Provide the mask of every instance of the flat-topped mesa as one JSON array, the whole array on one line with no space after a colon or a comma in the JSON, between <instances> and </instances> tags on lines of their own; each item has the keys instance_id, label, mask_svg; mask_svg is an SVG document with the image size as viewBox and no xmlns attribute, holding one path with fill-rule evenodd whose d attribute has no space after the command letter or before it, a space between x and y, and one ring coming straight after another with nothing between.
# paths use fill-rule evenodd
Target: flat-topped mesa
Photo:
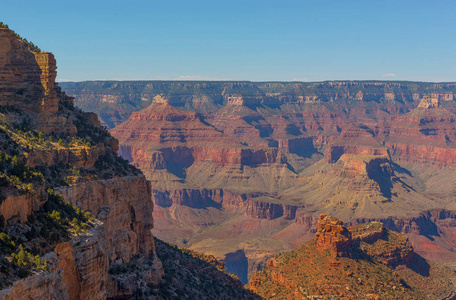
<instances>
[{"instance_id":1,"label":"flat-topped mesa","mask_svg":"<svg viewBox=\"0 0 456 300\"><path fill-rule=\"evenodd\" d=\"M345 154L340 157L339 162L342 167L340 171L342 176L349 178L353 178L359 176L365 176L376 181L381 181L383 177L383 179L389 180L393 179L390 177L395 177L395 174L391 165L391 161L387 157L375 155L357 155Z\"/></svg>"},{"instance_id":2,"label":"flat-topped mesa","mask_svg":"<svg viewBox=\"0 0 456 300\"><path fill-rule=\"evenodd\" d=\"M340 136L335 139L326 149L325 156L327 163L336 163L344 154L363 155L373 155L388 158L389 156L388 148L379 143L373 136L372 134L360 128L354 126L350 126L341 132Z\"/></svg>"},{"instance_id":3,"label":"flat-topped mesa","mask_svg":"<svg viewBox=\"0 0 456 300\"><path fill-rule=\"evenodd\" d=\"M322 214L317 222L317 231L315 237L315 244L318 250L324 250L330 248L331 254L333 258L344 256L349 256L350 252L350 248L352 244L352 236L345 226L343 226L343 222L335 217L327 216Z\"/></svg>"}]
</instances>

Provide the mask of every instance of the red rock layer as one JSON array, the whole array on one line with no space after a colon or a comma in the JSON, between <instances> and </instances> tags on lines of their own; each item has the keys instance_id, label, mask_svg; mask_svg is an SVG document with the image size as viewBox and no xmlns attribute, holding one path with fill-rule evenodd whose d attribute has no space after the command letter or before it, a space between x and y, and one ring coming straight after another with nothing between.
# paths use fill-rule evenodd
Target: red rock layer
<instances>
[{"instance_id":1,"label":"red rock layer","mask_svg":"<svg viewBox=\"0 0 456 300\"><path fill-rule=\"evenodd\" d=\"M210 190L206 189L199 190L195 189L172 189L163 191L157 190L152 190L152 197L154 204L163 207L170 207L174 205L181 205L193 208L205 208L209 207L224 208L233 207L244 208L246 216L262 219L271 220L283 217L288 220L295 219L297 210L304 206L285 204L278 202L269 202L266 200L261 200L258 195L244 194L222 189L214 189Z\"/></svg>"},{"instance_id":2,"label":"red rock layer","mask_svg":"<svg viewBox=\"0 0 456 300\"><path fill-rule=\"evenodd\" d=\"M383 141L384 145L388 147L394 158L400 161L408 161L420 164L429 164L442 167L447 166L452 168L456 168L456 116L445 109L432 106L422 106L403 116L394 118L389 122L380 125L378 131L378 139Z\"/></svg>"},{"instance_id":3,"label":"red rock layer","mask_svg":"<svg viewBox=\"0 0 456 300\"><path fill-rule=\"evenodd\" d=\"M326 149L325 158L328 163L334 163L344 154L367 155L373 155L387 157L389 156L388 152L388 148L382 145L376 140L372 134L360 128L352 126L347 126L336 139L331 142Z\"/></svg>"},{"instance_id":4,"label":"red rock layer","mask_svg":"<svg viewBox=\"0 0 456 300\"><path fill-rule=\"evenodd\" d=\"M131 118L111 131L112 135L120 140L120 154L131 161L143 170L172 168L172 165L178 165L183 169L198 161L209 161L222 167L230 164L245 165L257 165L262 164L281 163L283 159L276 148L257 148L245 147L234 140L203 121L197 113L180 111L167 103L155 103L140 112L132 114Z\"/></svg>"}]
</instances>

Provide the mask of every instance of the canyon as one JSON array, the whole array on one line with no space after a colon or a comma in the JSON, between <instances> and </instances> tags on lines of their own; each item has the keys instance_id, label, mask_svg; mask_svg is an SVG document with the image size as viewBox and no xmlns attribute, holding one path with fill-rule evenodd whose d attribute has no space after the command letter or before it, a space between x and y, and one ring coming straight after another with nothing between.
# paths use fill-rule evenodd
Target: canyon
<instances>
[{"instance_id":1,"label":"canyon","mask_svg":"<svg viewBox=\"0 0 456 300\"><path fill-rule=\"evenodd\" d=\"M454 101L455 83L382 82L378 81L266 82L105 81L56 83L57 63L52 53L42 51L0 23L0 299L146 299L235 297L241 299L318 297L324 295L346 298L394 297L398 299L454 299L454 276L456 220L455 194L456 150L456 106ZM251 292L242 286L248 282Z\"/></svg>"},{"instance_id":2,"label":"canyon","mask_svg":"<svg viewBox=\"0 0 456 300\"><path fill-rule=\"evenodd\" d=\"M177 245L210 254L224 261L228 271L235 272L244 283L275 254L293 249L312 239L319 214L331 215L350 225L373 221L382 222L386 228L407 234L415 252L427 259L448 263L454 262L454 237L455 119L456 108L454 100L456 83L442 83L360 81L292 82L244 82L134 81L61 82L63 89L72 96L79 107L98 114L101 121L120 142L119 153L132 164L142 170L150 184L154 208L155 236Z\"/></svg>"},{"instance_id":3,"label":"canyon","mask_svg":"<svg viewBox=\"0 0 456 300\"><path fill-rule=\"evenodd\" d=\"M126 148L104 128L95 113L85 112L75 106L73 98L64 93L55 81L57 65L53 53L44 52L0 22L0 300L30 299L168 299L179 295L181 299L191 299L196 295L202 299L213 299L215 295L235 295L240 299L260 299L256 295L245 289L239 279L224 270L224 264L212 256L176 247L154 238L151 231L154 227L152 194L157 194L144 174L119 156L119 152L126 153ZM181 155L181 162L185 165L188 149L182 146L176 155L174 144L168 154L162 155L154 165L158 169L165 167L170 155L175 159ZM196 124L195 131L204 130L218 138L220 134L205 123L195 113L187 121ZM227 157L258 156L260 161L265 159L259 154L227 151ZM181 116L165 106L171 122L178 120ZM177 140L189 134L183 127L183 133ZM162 263L156 252L163 257ZM227 139L228 144L236 142ZM129 148L139 152L139 148ZM132 152L134 158L139 154Z\"/></svg>"}]
</instances>

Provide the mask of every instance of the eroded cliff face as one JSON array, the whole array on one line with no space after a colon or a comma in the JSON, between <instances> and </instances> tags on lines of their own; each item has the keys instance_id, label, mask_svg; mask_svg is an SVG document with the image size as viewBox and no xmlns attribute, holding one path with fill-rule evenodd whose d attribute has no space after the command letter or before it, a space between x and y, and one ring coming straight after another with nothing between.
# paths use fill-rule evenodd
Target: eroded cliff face
<instances>
[{"instance_id":1,"label":"eroded cliff face","mask_svg":"<svg viewBox=\"0 0 456 300\"><path fill-rule=\"evenodd\" d=\"M124 299L137 295L146 295L151 288L158 285L163 275L163 269L156 255L154 242L151 230L153 226L151 194L150 188L143 175L117 156L118 144L101 126L95 114L83 112L73 106L73 99L65 95L55 82L56 74L56 62L54 56L47 52L33 52L28 44L10 30L0 28L0 138L3 144L0 149L1 171L0 209L2 238L1 263L10 254L12 263L18 264L14 251L15 244L7 244L11 236L28 234L20 246L25 256L38 253L34 258L21 259L20 263L30 267L34 273L29 274L25 269L19 277L12 271L13 276L4 282L2 277L0 295L0 299ZM53 221L51 228L60 231L49 233L46 228ZM74 220L66 220L68 214L75 216Z\"/></svg>"},{"instance_id":2,"label":"eroded cliff face","mask_svg":"<svg viewBox=\"0 0 456 300\"><path fill-rule=\"evenodd\" d=\"M107 295L107 280L108 274L107 245L103 235L103 230L102 226L97 226L86 234L80 236L74 237L71 241L58 244L53 252L48 253L44 257L49 264L49 271L41 273L35 274L27 278L17 281L11 288L0 291L0 299L10 300L19 299L106 299Z\"/></svg>"},{"instance_id":3,"label":"eroded cliff face","mask_svg":"<svg viewBox=\"0 0 456 300\"><path fill-rule=\"evenodd\" d=\"M25 43L16 38L10 30L3 28L0 32L0 37L2 42L0 50L1 86L2 94L1 105L9 105L19 107L28 111L37 112L41 111L41 105L40 101L44 95L45 91L40 78L42 71L37 61L38 57L44 57L45 54L35 54L28 49ZM43 67L45 62L41 61Z\"/></svg>"},{"instance_id":4,"label":"eroded cliff face","mask_svg":"<svg viewBox=\"0 0 456 300\"><path fill-rule=\"evenodd\" d=\"M63 114L58 113L59 102L73 104L73 99L63 95L59 87L55 84L56 72L56 61L52 53L46 52L33 52L28 48L27 44L16 37L11 30L2 28L0 32L1 45L0 52L0 88L1 92L0 105L15 107L34 116L33 120L37 129L45 133L63 133L71 135L75 135L77 130L69 118Z\"/></svg>"},{"instance_id":5,"label":"eroded cliff face","mask_svg":"<svg viewBox=\"0 0 456 300\"><path fill-rule=\"evenodd\" d=\"M153 221L152 217L153 205L150 199L150 189L143 175L139 175L105 180L90 181L76 184L68 187L63 187L56 190L73 204L85 210L91 211L98 220L102 221L105 232L105 236L108 243L108 257L110 264L119 258L125 262L129 261L133 255L140 254L147 256L154 253L154 248L153 237L150 232L153 227Z\"/></svg>"}]
</instances>

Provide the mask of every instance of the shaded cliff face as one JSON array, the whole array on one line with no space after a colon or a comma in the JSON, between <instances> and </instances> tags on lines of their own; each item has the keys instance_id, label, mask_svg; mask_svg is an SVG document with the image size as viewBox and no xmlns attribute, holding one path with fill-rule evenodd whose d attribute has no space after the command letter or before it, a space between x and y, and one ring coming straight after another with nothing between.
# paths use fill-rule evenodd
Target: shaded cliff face
<instances>
[{"instance_id":1,"label":"shaded cliff face","mask_svg":"<svg viewBox=\"0 0 456 300\"><path fill-rule=\"evenodd\" d=\"M100 124L95 114L83 112L73 106L73 99L65 95L55 82L56 72L56 63L52 54L47 52L32 52L30 46L9 29L0 28L0 179L0 263L2 267L0 275L0 299L85 299L128 298L137 293L146 292L159 283L163 274L161 264L156 255L153 237L151 233L153 222L150 188L143 175L126 161L117 156L118 143ZM119 268L135 260L135 268L125 269L121 272L112 272L113 268Z\"/></svg>"},{"instance_id":2,"label":"shaded cliff face","mask_svg":"<svg viewBox=\"0 0 456 300\"><path fill-rule=\"evenodd\" d=\"M225 271L226 267L224 263L219 261L213 256L203 254L169 244L160 240L156 240L157 253L161 258L165 272L165 276L158 289L151 294L158 299L168 299L172 298L187 299L261 299L259 296L243 288L242 283L233 275Z\"/></svg>"},{"instance_id":3,"label":"shaded cliff face","mask_svg":"<svg viewBox=\"0 0 456 300\"><path fill-rule=\"evenodd\" d=\"M263 297L270 299L300 299L304 297L335 297L345 299L355 298L360 299L384 298L391 299L421 299L453 297L454 285L452 271L427 261L415 254L406 236L385 229L381 223L370 223L346 228L341 221L323 214L318 222L315 239L290 252L282 254L269 261L264 269L254 274L250 282L251 289Z\"/></svg>"}]
</instances>

